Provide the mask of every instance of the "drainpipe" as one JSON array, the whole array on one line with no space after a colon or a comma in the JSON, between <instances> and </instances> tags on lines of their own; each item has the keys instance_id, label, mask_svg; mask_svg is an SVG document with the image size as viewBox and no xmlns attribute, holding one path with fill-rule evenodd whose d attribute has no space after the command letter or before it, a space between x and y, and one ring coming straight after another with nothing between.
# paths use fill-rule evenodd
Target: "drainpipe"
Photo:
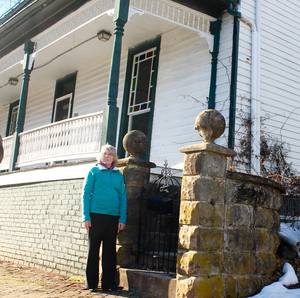
<instances>
[{"instance_id":1,"label":"drainpipe","mask_svg":"<svg viewBox=\"0 0 300 298\"><path fill-rule=\"evenodd\" d=\"M211 70L210 87L208 103L208 109L215 109L216 88L217 74L217 69L218 59L220 44L220 37L221 25L222 21L220 19L218 20L210 23L210 33L214 35L214 39L213 50L211 53L212 58L211 61Z\"/></svg>"},{"instance_id":2,"label":"drainpipe","mask_svg":"<svg viewBox=\"0 0 300 298\"><path fill-rule=\"evenodd\" d=\"M30 77L33 65L33 59L32 54L34 50L35 43L29 40L25 43L24 48L24 58L23 65L24 71L22 84L19 103L18 116L17 114L16 129L14 135L13 145L13 149L10 164L10 171L16 170L16 164L19 153L20 142L20 138L19 133L23 132L25 119L26 107L27 100L28 94L28 89Z\"/></svg>"},{"instance_id":3,"label":"drainpipe","mask_svg":"<svg viewBox=\"0 0 300 298\"><path fill-rule=\"evenodd\" d=\"M240 19L241 15L238 9L239 4L230 1L228 10L227 10L229 14L233 15L234 19L233 27L232 50L231 74L230 93L229 121L228 144L229 149L234 149L235 139L235 131L236 109L236 101L237 85L238 63L239 38L240 23Z\"/></svg>"},{"instance_id":4,"label":"drainpipe","mask_svg":"<svg viewBox=\"0 0 300 298\"><path fill-rule=\"evenodd\" d=\"M255 15L255 26L252 27L256 30L252 30L252 54L251 85L251 170L253 174L260 175L260 150L261 132L260 113L261 109L260 98L260 39L261 17L261 0L256 0Z\"/></svg>"},{"instance_id":5,"label":"drainpipe","mask_svg":"<svg viewBox=\"0 0 300 298\"><path fill-rule=\"evenodd\" d=\"M118 112L117 101L119 80L120 64L121 57L122 39L124 28L128 18L129 4L129 0L116 0L115 4L115 8L114 21L116 25L114 32L114 40L109 80L108 89L108 94L107 107L104 115L102 131L102 145L107 143L115 146L116 142L117 129L118 117Z\"/></svg>"},{"instance_id":6,"label":"drainpipe","mask_svg":"<svg viewBox=\"0 0 300 298\"><path fill-rule=\"evenodd\" d=\"M255 15L255 22L241 15L240 21L250 27L251 31L251 173L256 175L260 175L260 114L260 53L260 35L261 13L261 0L256 0Z\"/></svg>"}]
</instances>

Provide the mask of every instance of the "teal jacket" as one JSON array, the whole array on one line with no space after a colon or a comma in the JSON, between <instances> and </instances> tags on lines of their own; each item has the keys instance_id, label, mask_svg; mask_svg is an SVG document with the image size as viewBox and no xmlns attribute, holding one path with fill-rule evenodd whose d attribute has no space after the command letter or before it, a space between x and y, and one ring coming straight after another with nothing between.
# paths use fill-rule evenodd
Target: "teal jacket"
<instances>
[{"instance_id":1,"label":"teal jacket","mask_svg":"<svg viewBox=\"0 0 300 298\"><path fill-rule=\"evenodd\" d=\"M83 221L90 221L90 213L106 214L109 215L120 216L119 222L124 224L126 223L127 203L126 193L123 176L119 170L115 168L110 170L100 165L95 165L89 172L83 184L82 206L83 216Z\"/></svg>"}]
</instances>

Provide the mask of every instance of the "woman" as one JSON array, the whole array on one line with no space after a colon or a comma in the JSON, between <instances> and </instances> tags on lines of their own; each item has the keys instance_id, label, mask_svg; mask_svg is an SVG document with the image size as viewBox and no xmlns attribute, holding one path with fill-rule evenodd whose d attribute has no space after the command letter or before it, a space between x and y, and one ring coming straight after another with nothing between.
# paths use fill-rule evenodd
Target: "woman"
<instances>
[{"instance_id":1,"label":"woman","mask_svg":"<svg viewBox=\"0 0 300 298\"><path fill-rule=\"evenodd\" d=\"M89 172L85 180L83 187L82 208L84 225L88 232L89 240L89 245L86 272L86 276L87 288L92 291L96 291L99 281L99 249L102 242L102 278L101 283L103 291L113 290L117 290L116 275L116 234L125 228L126 216L126 192L123 177L119 170L115 167L117 160L116 149L110 145L104 145L101 149L98 162Z\"/></svg>"}]
</instances>

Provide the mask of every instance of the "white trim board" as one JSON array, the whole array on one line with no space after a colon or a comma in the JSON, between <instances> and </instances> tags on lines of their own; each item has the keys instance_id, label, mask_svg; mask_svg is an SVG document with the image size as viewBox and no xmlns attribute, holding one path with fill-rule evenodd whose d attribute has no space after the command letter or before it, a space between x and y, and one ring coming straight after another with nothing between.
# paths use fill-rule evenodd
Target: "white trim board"
<instances>
[{"instance_id":1,"label":"white trim board","mask_svg":"<svg viewBox=\"0 0 300 298\"><path fill-rule=\"evenodd\" d=\"M66 166L66 165L62 166L47 168L30 170L11 173L0 175L0 186L5 186L30 183L50 181L70 179L84 178L91 167L95 165L96 161L92 162L82 164Z\"/></svg>"}]
</instances>

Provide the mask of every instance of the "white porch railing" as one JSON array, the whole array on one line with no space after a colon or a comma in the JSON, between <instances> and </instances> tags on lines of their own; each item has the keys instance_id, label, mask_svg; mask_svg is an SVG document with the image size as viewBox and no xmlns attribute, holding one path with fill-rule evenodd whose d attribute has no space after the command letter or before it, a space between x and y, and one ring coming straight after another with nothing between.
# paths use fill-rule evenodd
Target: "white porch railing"
<instances>
[{"instance_id":1,"label":"white porch railing","mask_svg":"<svg viewBox=\"0 0 300 298\"><path fill-rule=\"evenodd\" d=\"M4 154L2 162L0 164L0 170L8 170L9 168L10 163L10 159L12 152L13 136L11 136L3 138L3 144Z\"/></svg>"},{"instance_id":2,"label":"white porch railing","mask_svg":"<svg viewBox=\"0 0 300 298\"><path fill-rule=\"evenodd\" d=\"M100 149L100 148L103 113L101 112L91 114L72 118L61 121L20 133L20 145L19 154L17 162L17 167L21 167L40 163L66 160L90 158L94 158Z\"/></svg>"}]
</instances>

